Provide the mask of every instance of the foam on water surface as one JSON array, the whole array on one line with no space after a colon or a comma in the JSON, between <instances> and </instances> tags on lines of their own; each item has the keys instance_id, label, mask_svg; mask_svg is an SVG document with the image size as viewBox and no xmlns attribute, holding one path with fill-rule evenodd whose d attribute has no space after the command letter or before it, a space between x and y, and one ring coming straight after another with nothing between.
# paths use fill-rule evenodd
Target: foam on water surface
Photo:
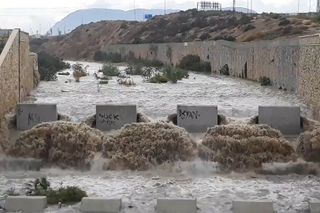
<instances>
[{"instance_id":1,"label":"foam on water surface","mask_svg":"<svg viewBox=\"0 0 320 213\"><path fill-rule=\"evenodd\" d=\"M258 105L268 106L272 105L281 106L301 106L304 114L310 114L310 112L296 96L295 94L276 89L269 87L262 87L257 83L241 79L222 76L219 75L211 76L201 74L191 73L189 79L185 79L175 84L158 84L144 83L142 76L131 76L137 85L128 87L118 84L116 76L106 85L100 85L100 92L98 92L97 87L98 82L93 75L96 72L103 66L99 63L81 62L85 66L89 65L88 70L90 75L82 78L79 83L74 82L72 75L68 76L58 76L58 81L48 82L41 82L39 86L33 93L37 103L58 103L58 111L69 116L76 121L83 120L87 117L95 114L95 105L100 104L133 104L137 105L139 111L154 119L162 119L175 112L178 104L185 105L217 105L220 113L232 118L243 118L258 115ZM73 81L70 83L65 83L69 79ZM126 67L120 67L123 71ZM69 62L72 64L76 62Z\"/></svg>"},{"instance_id":2,"label":"foam on water surface","mask_svg":"<svg viewBox=\"0 0 320 213\"><path fill-rule=\"evenodd\" d=\"M159 168L155 168L144 172L120 171L98 171L82 172L69 170L51 169L45 169L38 172L26 172L20 171L0 173L0 187L1 193L5 193L6 190L14 187L17 192L23 192L24 184L29 181L34 180L35 177L47 176L53 188L64 186L77 186L87 191L89 196L97 196L109 198L122 198L125 212L139 213L146 212L154 213L154 208L157 198L197 198L198 206L201 213L231 213L232 200L270 200L274 202L275 209L278 213L303 212L308 209L308 201L320 198L320 178L315 176L307 175L260 175L253 173L240 174L236 173L224 174L218 173L215 164L201 161L187 162L163 166ZM77 205L60 210L53 210L58 207L50 207L47 212L68 212L77 211Z\"/></svg>"}]
</instances>

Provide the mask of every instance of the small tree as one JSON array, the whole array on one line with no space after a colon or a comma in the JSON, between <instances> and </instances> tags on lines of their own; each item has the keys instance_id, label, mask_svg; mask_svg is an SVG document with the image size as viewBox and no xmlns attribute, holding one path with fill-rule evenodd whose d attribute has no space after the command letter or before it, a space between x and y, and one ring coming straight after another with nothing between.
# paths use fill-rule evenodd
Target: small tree
<instances>
[{"instance_id":1,"label":"small tree","mask_svg":"<svg viewBox=\"0 0 320 213\"><path fill-rule=\"evenodd\" d=\"M73 71L73 75L75 79L76 82L80 82L80 78L88 75L87 74L85 71L85 69L84 69L82 64L76 63L77 64L73 64L72 67Z\"/></svg>"},{"instance_id":2,"label":"small tree","mask_svg":"<svg viewBox=\"0 0 320 213\"><path fill-rule=\"evenodd\" d=\"M119 76L120 74L120 72L118 68L117 67L110 64L104 64L102 70L101 70L104 76Z\"/></svg>"}]
</instances>

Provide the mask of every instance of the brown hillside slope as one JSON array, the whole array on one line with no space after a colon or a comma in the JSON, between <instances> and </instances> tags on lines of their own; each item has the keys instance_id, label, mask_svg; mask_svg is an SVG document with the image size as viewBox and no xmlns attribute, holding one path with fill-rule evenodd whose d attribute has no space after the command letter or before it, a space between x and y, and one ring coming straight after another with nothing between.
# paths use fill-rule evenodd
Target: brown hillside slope
<instances>
[{"instance_id":1,"label":"brown hillside slope","mask_svg":"<svg viewBox=\"0 0 320 213\"><path fill-rule=\"evenodd\" d=\"M103 45L125 43L151 43L180 42L206 40L217 40L222 39L232 41L240 41L267 40L283 37L288 37L316 33L320 28L318 23L312 17L292 16L288 17L284 15L274 14L265 14L250 16L242 13L222 12L210 11L212 12L199 12L195 10L187 10L189 11L175 13L164 16L158 16L147 22L104 21L81 26L65 36L54 37L44 41L32 40L32 46L34 51L39 51L43 50L47 52L66 59L91 59L96 51L98 51Z\"/></svg>"}]
</instances>

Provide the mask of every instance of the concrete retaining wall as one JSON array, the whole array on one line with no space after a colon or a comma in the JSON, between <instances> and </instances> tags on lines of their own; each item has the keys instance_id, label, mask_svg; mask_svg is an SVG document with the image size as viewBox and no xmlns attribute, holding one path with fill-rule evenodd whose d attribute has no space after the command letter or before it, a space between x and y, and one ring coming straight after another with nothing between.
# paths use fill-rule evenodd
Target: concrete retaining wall
<instances>
[{"instance_id":1,"label":"concrete retaining wall","mask_svg":"<svg viewBox=\"0 0 320 213\"><path fill-rule=\"evenodd\" d=\"M34 80L34 75L35 69L37 72L37 62L35 54L30 54L29 45L29 34L22 32L18 29L14 29L11 33L9 38L0 56L0 99L0 121L4 116L5 114L11 111L15 108L17 103L26 99L31 90L35 87L36 83Z\"/></svg>"},{"instance_id":2,"label":"concrete retaining wall","mask_svg":"<svg viewBox=\"0 0 320 213\"><path fill-rule=\"evenodd\" d=\"M219 73L219 71L224 65L228 65L231 76L257 81L262 77L268 77L277 88L295 92L300 95L313 110L315 119L320 119L320 85L320 59L320 38L318 34L310 36L288 39L268 41L262 41L243 43L237 43L225 41L211 41L180 43L152 44L127 44L106 46L102 47L102 51L109 52L117 52L124 56L133 53L136 58L141 58L151 60L156 59L168 64L177 65L185 55L199 55L202 60L210 62L213 73Z\"/></svg>"},{"instance_id":3,"label":"concrete retaining wall","mask_svg":"<svg viewBox=\"0 0 320 213\"><path fill-rule=\"evenodd\" d=\"M151 60L156 59L168 64L178 65L183 57L190 54L199 56L204 61L210 62L213 72L219 73L219 71L224 65L228 65L230 71L230 75L257 81L264 76L270 78L275 86L285 89L295 91L297 87L297 79L299 55L300 46L298 37L297 39L269 41L264 41L244 43L237 43L225 41L211 41L180 43L154 44L119 45L106 46L101 49L106 52L117 52L124 56L129 54L130 52L134 54L136 58L141 58Z\"/></svg>"}]
</instances>

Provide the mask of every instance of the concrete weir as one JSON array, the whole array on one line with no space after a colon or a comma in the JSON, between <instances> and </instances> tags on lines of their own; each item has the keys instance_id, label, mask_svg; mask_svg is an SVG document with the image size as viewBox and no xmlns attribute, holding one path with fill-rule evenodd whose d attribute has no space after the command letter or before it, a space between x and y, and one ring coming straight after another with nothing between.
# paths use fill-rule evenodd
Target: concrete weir
<instances>
[{"instance_id":1,"label":"concrete weir","mask_svg":"<svg viewBox=\"0 0 320 213\"><path fill-rule=\"evenodd\" d=\"M158 199L157 202L156 209L156 213L197 213L197 203L196 199Z\"/></svg>"},{"instance_id":2,"label":"concrete weir","mask_svg":"<svg viewBox=\"0 0 320 213\"><path fill-rule=\"evenodd\" d=\"M80 211L83 213L118 213L121 211L122 203L121 199L109 199L93 197L87 197L82 199L81 204Z\"/></svg>"},{"instance_id":3,"label":"concrete weir","mask_svg":"<svg viewBox=\"0 0 320 213\"><path fill-rule=\"evenodd\" d=\"M126 124L135 123L137 120L137 110L135 105L97 105L96 108L96 125L97 129L104 131L107 131L119 129Z\"/></svg>"},{"instance_id":4,"label":"concrete weir","mask_svg":"<svg viewBox=\"0 0 320 213\"><path fill-rule=\"evenodd\" d=\"M6 198L5 203L5 208L6 212L15 212L34 213L42 213L47 206L47 198L44 196L10 196Z\"/></svg>"},{"instance_id":5,"label":"concrete weir","mask_svg":"<svg viewBox=\"0 0 320 213\"><path fill-rule=\"evenodd\" d=\"M280 130L283 134L288 135L296 135L300 134L302 130L301 127L300 122L301 116L300 107L294 107L274 106L260 106L259 109L259 124L266 124L276 129Z\"/></svg>"},{"instance_id":6,"label":"concrete weir","mask_svg":"<svg viewBox=\"0 0 320 213\"><path fill-rule=\"evenodd\" d=\"M26 130L30 129L36 125L45 122L57 121L58 118L57 107L55 104L18 104L17 109L17 129L20 130Z\"/></svg>"},{"instance_id":7,"label":"concrete weir","mask_svg":"<svg viewBox=\"0 0 320 213\"><path fill-rule=\"evenodd\" d=\"M274 213L273 207L273 203L270 201L233 201L233 212L236 213Z\"/></svg>"},{"instance_id":8,"label":"concrete weir","mask_svg":"<svg viewBox=\"0 0 320 213\"><path fill-rule=\"evenodd\" d=\"M187 131L192 132L206 132L208 128L213 127L218 124L218 107L216 106L194 106L178 105L177 108L177 122L178 126L185 128Z\"/></svg>"},{"instance_id":9,"label":"concrete weir","mask_svg":"<svg viewBox=\"0 0 320 213\"><path fill-rule=\"evenodd\" d=\"M315 202L315 201L311 202L309 204L310 209L310 213L320 213L320 201Z\"/></svg>"}]
</instances>

